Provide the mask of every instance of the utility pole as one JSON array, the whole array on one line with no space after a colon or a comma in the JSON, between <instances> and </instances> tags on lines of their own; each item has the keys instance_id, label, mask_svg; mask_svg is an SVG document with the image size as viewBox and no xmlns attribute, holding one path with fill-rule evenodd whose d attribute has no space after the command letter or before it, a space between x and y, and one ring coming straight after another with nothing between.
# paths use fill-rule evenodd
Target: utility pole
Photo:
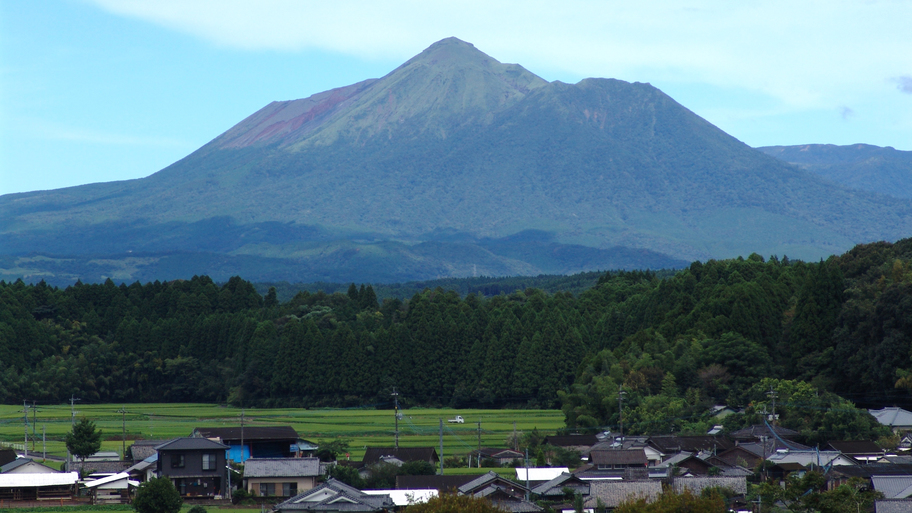
<instances>
[{"instance_id":1,"label":"utility pole","mask_svg":"<svg viewBox=\"0 0 912 513\"><path fill-rule=\"evenodd\" d=\"M623 405L624 397L626 393L623 389L623 385L620 385L618 394L619 412L619 417L620 435L621 441L623 444Z\"/></svg>"},{"instance_id":2,"label":"utility pole","mask_svg":"<svg viewBox=\"0 0 912 513\"><path fill-rule=\"evenodd\" d=\"M46 425L43 425L42 432L42 436L43 456L43 460L46 460Z\"/></svg>"},{"instance_id":3,"label":"utility pole","mask_svg":"<svg viewBox=\"0 0 912 513\"><path fill-rule=\"evenodd\" d=\"M444 475L444 464L443 441L443 422L442 417L439 421L439 437L440 453L439 457L440 461L440 475Z\"/></svg>"},{"instance_id":4,"label":"utility pole","mask_svg":"<svg viewBox=\"0 0 912 513\"><path fill-rule=\"evenodd\" d=\"M399 414L398 393L395 387L393 387L392 397L394 398L395 426L394 434L395 442L395 448L398 452L399 444L399 431L398 426Z\"/></svg>"},{"instance_id":5,"label":"utility pole","mask_svg":"<svg viewBox=\"0 0 912 513\"><path fill-rule=\"evenodd\" d=\"M28 412L28 408L27 400L25 399L23 400L24 406L24 434L24 456L28 458L28 447L29 429Z\"/></svg>"},{"instance_id":6,"label":"utility pole","mask_svg":"<svg viewBox=\"0 0 912 513\"><path fill-rule=\"evenodd\" d=\"M516 422L514 419L513 424L513 435L512 439L513 441L513 445L512 449L515 451L518 447L518 443L516 435Z\"/></svg>"},{"instance_id":7,"label":"utility pole","mask_svg":"<svg viewBox=\"0 0 912 513\"><path fill-rule=\"evenodd\" d=\"M125 443L125 414L127 413L124 406L122 404L122 408L116 412L122 414L122 460L126 460Z\"/></svg>"},{"instance_id":8,"label":"utility pole","mask_svg":"<svg viewBox=\"0 0 912 513\"><path fill-rule=\"evenodd\" d=\"M77 398L73 395L71 395L70 404L71 402L71 431L75 426L75 416L76 412L74 406L76 401L81 401L81 399ZM67 449L67 467L69 470L71 463L71 455L68 447Z\"/></svg>"},{"instance_id":9,"label":"utility pole","mask_svg":"<svg viewBox=\"0 0 912 513\"><path fill-rule=\"evenodd\" d=\"M770 389L767 393L771 400L771 406L772 412L771 419L774 425L777 419L775 411L777 392L773 388L771 384Z\"/></svg>"},{"instance_id":10,"label":"utility pole","mask_svg":"<svg viewBox=\"0 0 912 513\"><path fill-rule=\"evenodd\" d=\"M33 412L32 435L32 451L35 452L35 444L37 436L37 431L36 433L37 425L37 402L33 400L32 408Z\"/></svg>"},{"instance_id":11,"label":"utility pole","mask_svg":"<svg viewBox=\"0 0 912 513\"><path fill-rule=\"evenodd\" d=\"M242 412L240 416L241 418L240 424L241 428L241 446L240 463L244 463L245 446L244 443L244 429L245 411L242 406Z\"/></svg>"},{"instance_id":12,"label":"utility pole","mask_svg":"<svg viewBox=\"0 0 912 513\"><path fill-rule=\"evenodd\" d=\"M481 425L480 427L481 422L479 420L477 423L477 442L478 446L479 458L480 460L481 438Z\"/></svg>"}]
</instances>

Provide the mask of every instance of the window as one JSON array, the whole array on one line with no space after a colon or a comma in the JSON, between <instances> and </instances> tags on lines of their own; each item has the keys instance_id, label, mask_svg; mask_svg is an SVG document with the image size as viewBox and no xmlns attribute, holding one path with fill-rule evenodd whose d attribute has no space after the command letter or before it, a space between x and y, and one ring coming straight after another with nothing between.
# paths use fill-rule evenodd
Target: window
<instances>
[{"instance_id":1,"label":"window","mask_svg":"<svg viewBox=\"0 0 912 513\"><path fill-rule=\"evenodd\" d=\"M275 496L275 483L260 483L260 496Z\"/></svg>"},{"instance_id":2,"label":"window","mask_svg":"<svg viewBox=\"0 0 912 513\"><path fill-rule=\"evenodd\" d=\"M297 495L297 482L288 482L282 484L282 495L286 497L290 497L296 495Z\"/></svg>"},{"instance_id":3,"label":"window","mask_svg":"<svg viewBox=\"0 0 912 513\"><path fill-rule=\"evenodd\" d=\"M216 470L217 461L216 454L202 454L202 469L207 471Z\"/></svg>"},{"instance_id":4,"label":"window","mask_svg":"<svg viewBox=\"0 0 912 513\"><path fill-rule=\"evenodd\" d=\"M184 468L185 464L184 454L175 454L171 456L171 468Z\"/></svg>"}]
</instances>

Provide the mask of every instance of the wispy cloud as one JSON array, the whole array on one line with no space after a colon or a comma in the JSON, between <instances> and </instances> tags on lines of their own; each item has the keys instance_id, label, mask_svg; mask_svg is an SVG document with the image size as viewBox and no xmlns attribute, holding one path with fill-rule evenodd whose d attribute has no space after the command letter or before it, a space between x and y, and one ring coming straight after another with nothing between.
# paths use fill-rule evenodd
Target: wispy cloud
<instances>
[{"instance_id":1,"label":"wispy cloud","mask_svg":"<svg viewBox=\"0 0 912 513\"><path fill-rule=\"evenodd\" d=\"M903 93L912 94L912 76L900 76L894 78L893 81L897 84L897 88Z\"/></svg>"},{"instance_id":2,"label":"wispy cloud","mask_svg":"<svg viewBox=\"0 0 912 513\"><path fill-rule=\"evenodd\" d=\"M862 2L839 0L732 2L728 0L694 0L686 7L673 0L622 3L599 0L569 0L559 3L534 0L510 1L468 0L461 2L428 2L421 0L339 0L332 2L288 0L156 0L89 0L115 15L139 19L198 37L217 46L247 50L328 50L370 59L398 60L409 57L438 39L452 35L468 41L501 60L579 77L600 76L629 80L704 83L761 92L790 105L824 108L858 91L877 87L868 77L889 76L897 61L908 61L912 51L912 33L906 25L912 17L912 2L898 1Z\"/></svg>"}]
</instances>

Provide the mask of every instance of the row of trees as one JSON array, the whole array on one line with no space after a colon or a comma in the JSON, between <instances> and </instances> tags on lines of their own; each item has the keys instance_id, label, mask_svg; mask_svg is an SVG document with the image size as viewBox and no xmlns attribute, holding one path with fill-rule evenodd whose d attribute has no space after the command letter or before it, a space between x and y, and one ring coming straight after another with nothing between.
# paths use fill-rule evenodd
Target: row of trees
<instances>
[{"instance_id":1,"label":"row of trees","mask_svg":"<svg viewBox=\"0 0 912 513\"><path fill-rule=\"evenodd\" d=\"M27 396L46 402L62 401L74 393L85 400L111 402L204 401L266 406L385 406L394 385L407 405L563 407L570 428L602 429L619 423L618 394L624 389L624 421L634 432L697 431L707 427L706 407L721 403L744 406L761 404L770 386L779 387L786 411L854 411L853 403L882 404L908 402L912 379L912 265L912 240L859 246L845 254L816 264L754 255L746 259L699 262L665 279L648 272L605 273L593 287L578 295L529 289L491 297L434 289L421 292L407 300L379 299L371 286L350 286L346 293L300 292L288 301L280 302L274 289L262 297L252 284L236 277L221 285L205 277L166 283L78 284L64 289L0 281L0 400L11 403ZM864 430L865 422L846 418L840 423Z\"/></svg>"}]
</instances>

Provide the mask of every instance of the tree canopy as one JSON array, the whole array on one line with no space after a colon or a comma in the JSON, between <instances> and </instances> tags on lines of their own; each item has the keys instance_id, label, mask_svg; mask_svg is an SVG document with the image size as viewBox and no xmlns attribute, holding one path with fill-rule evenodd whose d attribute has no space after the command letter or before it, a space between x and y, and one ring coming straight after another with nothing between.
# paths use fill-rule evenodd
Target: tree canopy
<instances>
[{"instance_id":1,"label":"tree canopy","mask_svg":"<svg viewBox=\"0 0 912 513\"><path fill-rule=\"evenodd\" d=\"M66 434L65 443L67 448L70 453L84 461L89 456L96 453L101 447L101 440L102 432L96 429L95 423L86 418L82 418L75 424L70 432Z\"/></svg>"}]
</instances>

